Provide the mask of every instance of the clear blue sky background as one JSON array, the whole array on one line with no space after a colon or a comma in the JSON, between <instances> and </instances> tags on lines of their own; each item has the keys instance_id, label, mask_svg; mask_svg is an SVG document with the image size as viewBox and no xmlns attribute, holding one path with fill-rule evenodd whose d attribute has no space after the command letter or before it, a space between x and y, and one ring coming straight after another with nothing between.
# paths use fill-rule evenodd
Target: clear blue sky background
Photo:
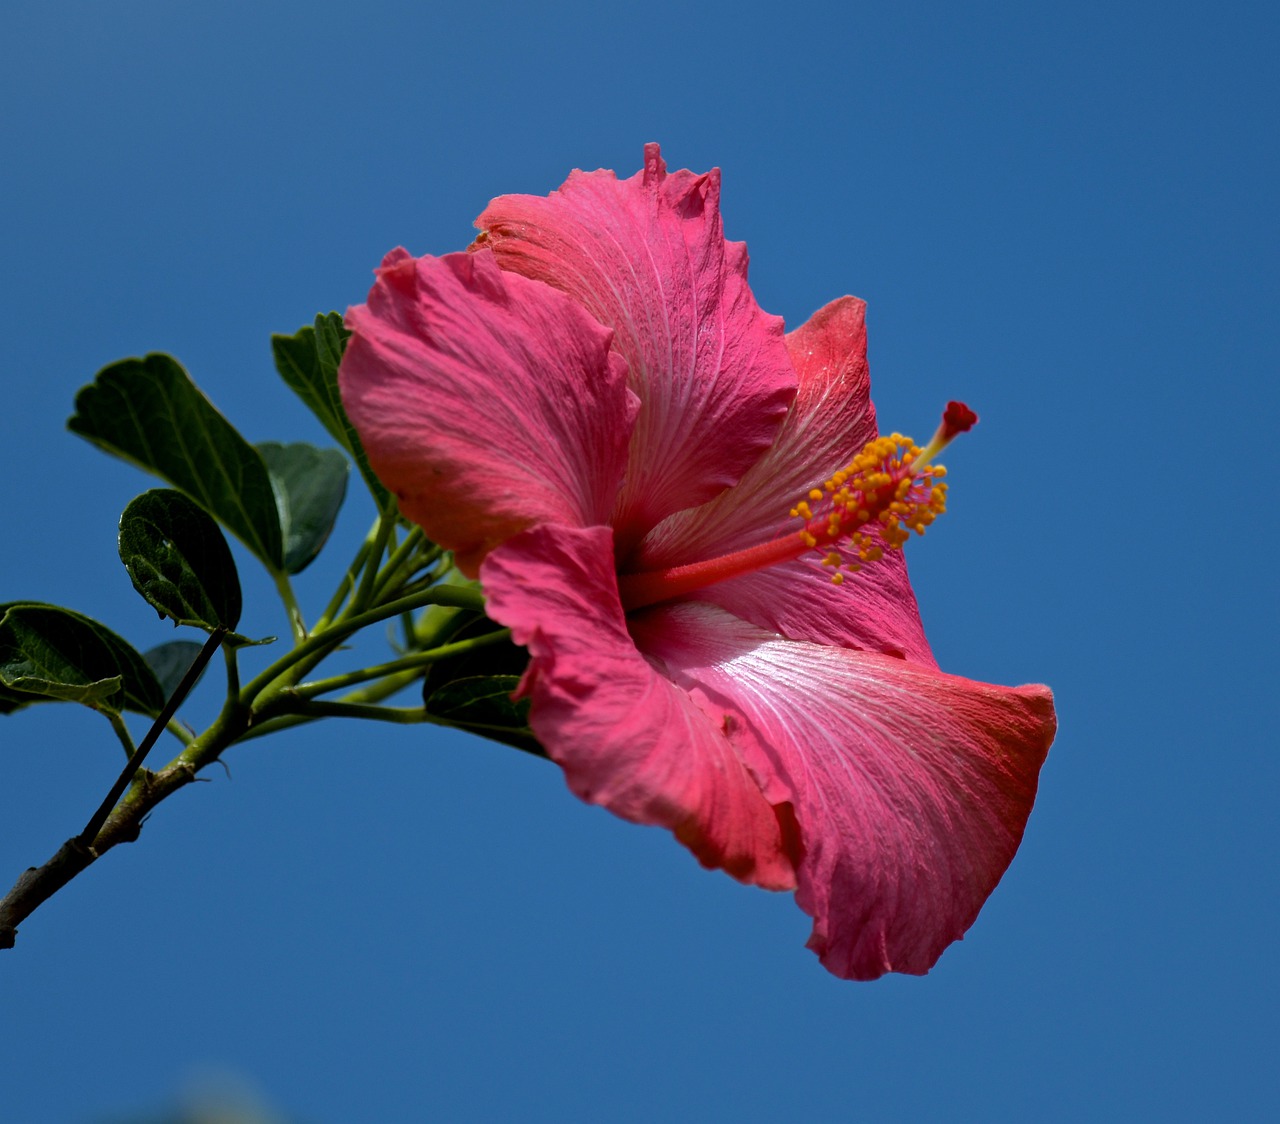
<instances>
[{"instance_id":1,"label":"clear blue sky background","mask_svg":"<svg viewBox=\"0 0 1280 1124\"><path fill-rule=\"evenodd\" d=\"M1261 1119L1277 1111L1277 928L1274 523L1271 479L1277 418L1277 16L1263 3L686 4L172 4L99 2L12 6L0 48L0 294L5 320L0 597L58 601L100 618L144 648L172 636L132 591L113 549L118 511L151 481L63 431L75 391L109 360L154 349L175 353L249 438L328 441L272 372L267 336L361 299L384 251L444 252L467 244L472 219L495 193L550 191L572 167L636 170L645 140L660 140L673 167L723 167L726 228L750 244L755 294L792 325L846 291L868 299L873 387L885 425L925 434L947 396L968 399L983 423L952 457L953 511L910 555L931 642L947 670L999 682L1047 681L1057 691L1062 724L1022 852L968 937L927 978L841 984L802 947L809 925L791 902L704 872L663 833L632 827L573 800L553 767L483 741L422 730L339 725L253 743L155 813L138 844L117 850L24 923L16 950L0 954L0 1080L7 1119L27 1124L132 1119L173 1106L202 1074L235 1074L288 1121ZM119 750L101 719L77 707L39 707L0 722L0 877L6 884L81 827L117 770ZM372 512L365 500L345 511L336 541L300 584L312 605L323 598ZM244 554L249 632L281 631L283 618Z\"/></svg>"}]
</instances>

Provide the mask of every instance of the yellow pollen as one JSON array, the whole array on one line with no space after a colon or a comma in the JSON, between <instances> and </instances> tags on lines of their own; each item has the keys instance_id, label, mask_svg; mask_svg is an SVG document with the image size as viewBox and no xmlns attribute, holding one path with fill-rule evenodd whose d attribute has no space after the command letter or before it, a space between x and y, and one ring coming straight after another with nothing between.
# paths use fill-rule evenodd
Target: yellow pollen
<instances>
[{"instance_id":1,"label":"yellow pollen","mask_svg":"<svg viewBox=\"0 0 1280 1124\"><path fill-rule=\"evenodd\" d=\"M792 517L801 520L800 527L773 539L700 561L655 569L619 573L618 582L623 608L628 612L681 598L718 582L791 562L811 550L817 553L835 585L844 584L846 575L882 559L886 550L900 549L913 531L920 535L946 508L945 469L932 463L934 456L978 421L975 413L960 401L948 402L936 435L923 450L899 434L872 439L848 464L835 471L822 487L813 487L791 510Z\"/></svg>"},{"instance_id":2,"label":"yellow pollen","mask_svg":"<svg viewBox=\"0 0 1280 1124\"><path fill-rule=\"evenodd\" d=\"M863 564L881 561L885 549L900 550L912 531L920 535L945 509L946 484L941 481L946 468L929 462L918 445L897 433L873 439L845 466L831 475L821 488L812 488L790 513L804 522L798 537L805 546L822 554L821 564L833 570L832 582L842 584L845 571L856 572Z\"/></svg>"}]
</instances>

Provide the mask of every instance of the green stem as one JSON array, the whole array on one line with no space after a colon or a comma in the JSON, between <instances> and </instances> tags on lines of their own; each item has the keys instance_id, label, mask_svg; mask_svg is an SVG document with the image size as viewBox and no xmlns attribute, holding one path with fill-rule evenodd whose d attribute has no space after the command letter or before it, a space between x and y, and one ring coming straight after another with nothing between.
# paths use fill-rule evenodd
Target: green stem
<instances>
[{"instance_id":1,"label":"green stem","mask_svg":"<svg viewBox=\"0 0 1280 1124\"><path fill-rule=\"evenodd\" d=\"M327 717L345 717L371 719L400 724L416 724L427 723L444 728L457 729L472 733L482 733L491 729L495 734L510 734L508 727L479 723L460 723L430 713L424 708L392 708L340 701L328 702L312 700L305 704L305 710L273 717L260 725L255 725L236 740L240 743L318 721Z\"/></svg>"},{"instance_id":2,"label":"green stem","mask_svg":"<svg viewBox=\"0 0 1280 1124\"><path fill-rule=\"evenodd\" d=\"M309 718L342 717L365 719L401 724L414 724L433 720L424 707L404 708L395 708L338 702L312 701L305 702L305 707L300 716Z\"/></svg>"},{"instance_id":3,"label":"green stem","mask_svg":"<svg viewBox=\"0 0 1280 1124\"><path fill-rule=\"evenodd\" d=\"M388 675L357 690L352 691L333 701L347 705L366 706L382 702L421 678L419 667ZM309 713L278 713L257 721L237 740L242 742L254 739L279 731L318 720L322 715ZM443 725L450 725L446 721L430 717L431 722ZM295 692L291 691L281 693L286 701ZM288 707L289 703L285 701L282 706Z\"/></svg>"},{"instance_id":4,"label":"green stem","mask_svg":"<svg viewBox=\"0 0 1280 1124\"><path fill-rule=\"evenodd\" d=\"M238 745L300 725L308 724L318 718L294 714L285 714L270 718L253 725L236 740Z\"/></svg>"},{"instance_id":5,"label":"green stem","mask_svg":"<svg viewBox=\"0 0 1280 1124\"><path fill-rule=\"evenodd\" d=\"M267 701L266 691L286 672L296 665L317 655L327 654L347 637L366 626L424 606L436 604L463 608L482 613L484 608L483 595L477 590L459 586L443 585L429 588L366 611L341 618L321 633L314 634L265 670L240 691L239 701L244 708ZM281 691L287 684L276 687Z\"/></svg>"},{"instance_id":6,"label":"green stem","mask_svg":"<svg viewBox=\"0 0 1280 1124\"><path fill-rule=\"evenodd\" d=\"M318 632L324 629L338 612L345 600L355 588L358 574L362 571L372 547L380 522L380 518L373 526L360 547L330 600L320 617L315 624L314 631Z\"/></svg>"},{"instance_id":7,"label":"green stem","mask_svg":"<svg viewBox=\"0 0 1280 1124\"><path fill-rule=\"evenodd\" d=\"M285 676L293 669L301 676L309 662L322 659L361 628L433 605L484 614L484 599L478 588L440 583L440 573L396 590L394 599L370 609L371 597L391 591L404 565L420 570L441 556L435 546L416 555L402 543L393 553L394 566L388 570L377 566L397 519L393 511L384 511L314 632L308 635L287 574L272 574L291 620L295 647L242 688L235 650L225 647L229 691L219 714L205 731L195 736L176 720L175 713L226 631L216 629L166 705L81 833L66 841L44 865L27 869L0 902L0 948L13 947L18 925L40 905L110 849L138 838L144 819L153 808L191 782L231 744L329 716L361 718L400 724L431 722L454 725L428 714L425 708L391 708L375 704L420 676L423 665L448 654L445 647L350 676L351 683L381 676L334 702L291 697ZM178 738L185 748L166 766L155 773L141 767L149 751L165 729ZM126 751L134 745L121 716L107 716ZM467 642L469 648L501 639L496 633ZM331 620L346 601L343 617ZM274 704L284 713L269 715Z\"/></svg>"},{"instance_id":8,"label":"green stem","mask_svg":"<svg viewBox=\"0 0 1280 1124\"><path fill-rule=\"evenodd\" d=\"M272 569L272 576L277 590L286 609L295 643L303 642L307 637L307 629L288 574L283 571L276 571Z\"/></svg>"},{"instance_id":9,"label":"green stem","mask_svg":"<svg viewBox=\"0 0 1280 1124\"><path fill-rule=\"evenodd\" d=\"M240 680L237 649L229 645L223 645L227 682L227 698L234 698L238 696L240 688Z\"/></svg>"},{"instance_id":10,"label":"green stem","mask_svg":"<svg viewBox=\"0 0 1280 1124\"><path fill-rule=\"evenodd\" d=\"M173 718L177 710L199 678L205 666L222 640L226 630L219 628L214 630L153 723L147 734L132 753L125 768L78 838L82 846L89 847L114 810L130 805L130 796L134 796L143 786L133 789L129 796L125 795L150 750ZM191 746L180 756L179 760L194 752ZM230 707L230 699L222 714L226 715Z\"/></svg>"},{"instance_id":11,"label":"green stem","mask_svg":"<svg viewBox=\"0 0 1280 1124\"><path fill-rule=\"evenodd\" d=\"M136 747L122 715L117 712L111 712L103 711L125 751L126 759L130 759L136 751Z\"/></svg>"},{"instance_id":12,"label":"green stem","mask_svg":"<svg viewBox=\"0 0 1280 1124\"><path fill-rule=\"evenodd\" d=\"M435 585L340 621L333 626L332 633L340 632L345 637L368 625L396 616L405 611L412 611L430 605L440 605L466 609L480 614L484 614L485 604L483 594L476 588L453 585Z\"/></svg>"},{"instance_id":13,"label":"green stem","mask_svg":"<svg viewBox=\"0 0 1280 1124\"><path fill-rule=\"evenodd\" d=\"M190 746L194 739L195 735L182 723L177 718L173 718L166 725L166 730L179 740L185 748Z\"/></svg>"},{"instance_id":14,"label":"green stem","mask_svg":"<svg viewBox=\"0 0 1280 1124\"><path fill-rule=\"evenodd\" d=\"M375 679L380 679L401 672L419 669L434 662L510 639L510 630L503 629L491 633L446 645L424 652L420 652L373 667L361 669L322 680L300 684L291 691L294 696L310 699L318 695Z\"/></svg>"},{"instance_id":15,"label":"green stem","mask_svg":"<svg viewBox=\"0 0 1280 1124\"><path fill-rule=\"evenodd\" d=\"M387 566L379 565L396 525L394 501L385 508L311 635L307 631L288 574L271 574L289 616L295 647L242 687L235 649L224 646L229 692L218 715L205 731L195 736L175 718L175 711L224 637L224 629L214 632L136 750L122 717L108 716L117 738L129 753L128 763L81 833L67 840L45 864L27 869L0 902L0 948L13 947L18 925L40 905L110 849L138 838L143 821L153 808L193 780L234 743L326 717L348 717L400 724L431 722L449 727L455 724L427 713L425 707L397 708L376 705L420 677L424 666L449 654L501 640L506 635L497 632L308 686L317 693L362 681L366 685L330 702L295 695L290 691L289 674L299 677L363 627L432 606L484 614L484 598L477 587L443 583L441 572L406 581L430 568L443 554L414 531L392 550ZM166 729L184 745L182 751L165 767L155 772L142 768L148 753ZM375 604L379 597L391 597L385 604Z\"/></svg>"},{"instance_id":16,"label":"green stem","mask_svg":"<svg viewBox=\"0 0 1280 1124\"><path fill-rule=\"evenodd\" d=\"M345 613L360 612L366 609L370 603L375 590L376 580L381 570L381 559L396 524L398 516L394 501L388 501L388 506L382 510L374 535L370 553L366 558L364 570L358 588Z\"/></svg>"},{"instance_id":17,"label":"green stem","mask_svg":"<svg viewBox=\"0 0 1280 1124\"><path fill-rule=\"evenodd\" d=\"M403 542L396 547L376 577L373 595L375 599L382 594L399 579L401 571L406 567L419 547L426 539L422 528L414 527L406 536Z\"/></svg>"}]
</instances>

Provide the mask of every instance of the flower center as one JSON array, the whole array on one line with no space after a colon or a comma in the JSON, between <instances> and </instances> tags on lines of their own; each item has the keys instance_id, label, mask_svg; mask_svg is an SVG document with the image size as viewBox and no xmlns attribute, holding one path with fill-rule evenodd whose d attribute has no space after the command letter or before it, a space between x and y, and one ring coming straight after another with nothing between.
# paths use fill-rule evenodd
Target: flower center
<instances>
[{"instance_id":1,"label":"flower center","mask_svg":"<svg viewBox=\"0 0 1280 1124\"><path fill-rule=\"evenodd\" d=\"M950 402L934 438L922 449L900 434L872 439L857 456L791 509L791 517L802 520L801 528L781 538L713 559L676 567L618 575L623 608L628 612L678 597L727 579L767 568L815 551L832 571L832 583L842 584L845 572L856 572L864 562L879 561L885 549L901 549L913 531L920 535L945 509L945 467L931 463L934 456L978 421L975 413L962 403Z\"/></svg>"}]
</instances>

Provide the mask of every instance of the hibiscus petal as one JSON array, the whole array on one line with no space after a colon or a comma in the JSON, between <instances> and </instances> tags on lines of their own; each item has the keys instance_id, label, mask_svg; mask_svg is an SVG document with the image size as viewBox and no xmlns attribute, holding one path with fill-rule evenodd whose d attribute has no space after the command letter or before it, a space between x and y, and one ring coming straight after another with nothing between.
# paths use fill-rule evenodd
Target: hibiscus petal
<instances>
[{"instance_id":1,"label":"hibiscus petal","mask_svg":"<svg viewBox=\"0 0 1280 1124\"><path fill-rule=\"evenodd\" d=\"M787 512L878 435L866 357L865 303L853 296L834 300L785 338L799 381L796 398L771 448L732 487L701 507L672 515L647 535L630 566L638 570L655 569L703 560L761 543L797 529ZM901 551L887 551L881 561L865 564L839 587L830 584L831 571L810 557L710 587L699 596L767 630L795 639L862 648L904 657L929 666L936 666L925 636Z\"/></svg>"},{"instance_id":2,"label":"hibiscus petal","mask_svg":"<svg viewBox=\"0 0 1280 1124\"><path fill-rule=\"evenodd\" d=\"M860 649L906 659L929 668L938 666L925 636L902 550L894 550L855 573L845 573L842 585L833 585L830 571L813 555L712 585L698 593L696 598L719 606L758 627L790 639Z\"/></svg>"},{"instance_id":3,"label":"hibiscus petal","mask_svg":"<svg viewBox=\"0 0 1280 1124\"><path fill-rule=\"evenodd\" d=\"M866 356L865 302L846 296L828 304L801 327L784 337L798 380L796 396L770 448L744 473L735 485L702 506L672 515L647 535L634 560L634 569L653 569L680 565L749 547L795 529L787 513L815 487L850 461L877 433Z\"/></svg>"},{"instance_id":4,"label":"hibiscus petal","mask_svg":"<svg viewBox=\"0 0 1280 1124\"><path fill-rule=\"evenodd\" d=\"M678 689L646 660L632 642L619 604L609 530L540 526L493 550L480 570L490 617L511 628L516 642L529 647L532 661L525 685L531 697L531 725L543 747L564 770L569 787L584 801L602 805L627 820L670 828L706 867L722 868L741 881L776 890L795 887L796 829L789 806L773 807L735 753L726 731L739 719L700 694Z\"/></svg>"},{"instance_id":5,"label":"hibiscus petal","mask_svg":"<svg viewBox=\"0 0 1280 1124\"><path fill-rule=\"evenodd\" d=\"M793 802L804 846L796 901L815 921L809 945L833 974L866 980L890 971L924 974L949 943L963 936L1013 858L1034 800L1038 775L1056 728L1051 693L1044 687L1003 688L965 680L878 655L778 639L707 605L685 604L654 612L635 635L642 650L661 659L686 689L699 689L741 713L747 722L730 736L758 741L739 750L763 774L756 752L770 759L773 775L764 788L769 800Z\"/></svg>"},{"instance_id":6,"label":"hibiscus petal","mask_svg":"<svg viewBox=\"0 0 1280 1124\"><path fill-rule=\"evenodd\" d=\"M441 545L456 551L459 567L472 577L488 549L540 521L586 526L607 522L625 469L627 443L637 404L625 385L625 366L609 350L611 333L589 317L577 304L549 286L501 271L489 253L416 258L401 249L386 256L366 305L351 307L345 320L352 333L338 374L344 405L363 442L375 472L400 500L401 510Z\"/></svg>"},{"instance_id":7,"label":"hibiscus petal","mask_svg":"<svg viewBox=\"0 0 1280 1124\"><path fill-rule=\"evenodd\" d=\"M719 210L719 170L699 176L685 170L668 174L657 145L648 145L643 172L621 182L610 171L576 172L550 197L504 196L495 199L476 221L482 232L476 244L493 248L502 267L551 284L579 300L599 321L615 330L614 348L628 362L629 384L641 399L625 486L615 521L622 551L667 514L699 504L736 482L772 441L793 394L795 381L783 340L781 319L762 313L748 286L746 246L725 241Z\"/></svg>"}]
</instances>

